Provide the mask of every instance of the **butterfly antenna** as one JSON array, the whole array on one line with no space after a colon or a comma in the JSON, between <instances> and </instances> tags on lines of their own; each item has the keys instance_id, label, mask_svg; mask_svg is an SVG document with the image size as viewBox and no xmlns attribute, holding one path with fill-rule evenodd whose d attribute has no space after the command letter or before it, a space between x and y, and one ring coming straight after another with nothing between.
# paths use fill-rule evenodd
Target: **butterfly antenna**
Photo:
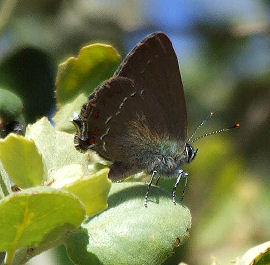
<instances>
[{"instance_id":1,"label":"butterfly antenna","mask_svg":"<svg viewBox=\"0 0 270 265\"><path fill-rule=\"evenodd\" d=\"M191 136L188 140L188 144L189 143L192 142L190 143L195 142L193 141L191 142L192 138L195 136L198 131L208 120L214 116L214 112L210 112L210 113L201 123L195 130Z\"/></svg>"},{"instance_id":2,"label":"butterfly antenna","mask_svg":"<svg viewBox=\"0 0 270 265\"><path fill-rule=\"evenodd\" d=\"M205 134L201 136L196 138L192 141L189 143L193 143L198 140L207 136L214 135L220 133L227 132L225 131L230 131L235 128L239 128L240 126L240 124L238 123L234 124L233 126L226 128L221 129L208 133Z\"/></svg>"}]
</instances>

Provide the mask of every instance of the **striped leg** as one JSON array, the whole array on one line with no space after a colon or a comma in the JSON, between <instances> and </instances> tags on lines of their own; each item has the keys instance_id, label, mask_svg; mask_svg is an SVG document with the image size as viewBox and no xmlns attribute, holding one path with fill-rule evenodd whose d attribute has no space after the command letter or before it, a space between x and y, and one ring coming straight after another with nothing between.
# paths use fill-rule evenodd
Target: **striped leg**
<instances>
[{"instance_id":1,"label":"striped leg","mask_svg":"<svg viewBox=\"0 0 270 265\"><path fill-rule=\"evenodd\" d=\"M184 186L182 192L181 198L180 201L182 202L184 198L185 191L187 186L188 180L188 173L183 172L183 176L185 179Z\"/></svg>"},{"instance_id":2,"label":"striped leg","mask_svg":"<svg viewBox=\"0 0 270 265\"><path fill-rule=\"evenodd\" d=\"M155 175L157 174L157 172L155 169L152 173L151 179L148 185L147 191L145 195L144 202L144 206L147 207L147 202L150 189Z\"/></svg>"},{"instance_id":3,"label":"striped leg","mask_svg":"<svg viewBox=\"0 0 270 265\"><path fill-rule=\"evenodd\" d=\"M184 170L179 170L179 173L175 184L173 189L172 196L173 203L176 204L175 198L176 192L177 187L182 178L185 178L184 186L181 197L181 201L183 200L186 187L187 186L188 174L183 171Z\"/></svg>"}]
</instances>

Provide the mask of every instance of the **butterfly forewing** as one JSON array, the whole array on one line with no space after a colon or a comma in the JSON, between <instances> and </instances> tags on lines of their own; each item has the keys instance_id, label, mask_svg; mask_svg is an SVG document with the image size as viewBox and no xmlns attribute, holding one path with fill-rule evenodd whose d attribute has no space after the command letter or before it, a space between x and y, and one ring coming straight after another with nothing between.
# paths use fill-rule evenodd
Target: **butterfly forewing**
<instances>
[{"instance_id":1,"label":"butterfly forewing","mask_svg":"<svg viewBox=\"0 0 270 265\"><path fill-rule=\"evenodd\" d=\"M127 77L134 81L137 89L142 90L152 98L158 102L163 111L161 114L166 115L166 119L167 123L162 125L165 127L167 133L174 139L185 141L187 132L187 119L186 106L182 83L179 68L178 61L170 40L164 33L154 33L147 37L132 50L121 65L115 74L115 75ZM155 110L153 107L152 109L153 113Z\"/></svg>"}]
</instances>

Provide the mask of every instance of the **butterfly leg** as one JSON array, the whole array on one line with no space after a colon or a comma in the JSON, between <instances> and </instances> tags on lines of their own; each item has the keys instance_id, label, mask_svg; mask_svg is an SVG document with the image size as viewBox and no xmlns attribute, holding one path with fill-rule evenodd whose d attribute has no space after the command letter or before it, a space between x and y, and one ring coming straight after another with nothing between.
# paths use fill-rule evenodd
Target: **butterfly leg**
<instances>
[{"instance_id":1,"label":"butterfly leg","mask_svg":"<svg viewBox=\"0 0 270 265\"><path fill-rule=\"evenodd\" d=\"M155 185L158 185L160 178L160 177L159 175L156 181Z\"/></svg>"},{"instance_id":2,"label":"butterfly leg","mask_svg":"<svg viewBox=\"0 0 270 265\"><path fill-rule=\"evenodd\" d=\"M184 186L182 192L181 198L180 201L182 202L184 198L185 191L187 186L188 178L188 173L184 172L183 171L183 176L185 179Z\"/></svg>"},{"instance_id":3,"label":"butterfly leg","mask_svg":"<svg viewBox=\"0 0 270 265\"><path fill-rule=\"evenodd\" d=\"M176 182L173 188L172 197L173 203L176 204L175 197L177 187L183 175L183 170L179 170L179 174L178 174Z\"/></svg>"},{"instance_id":4,"label":"butterfly leg","mask_svg":"<svg viewBox=\"0 0 270 265\"><path fill-rule=\"evenodd\" d=\"M182 178L186 178L185 179L184 187L182 192L181 201L183 200L186 187L187 186L188 174L183 171L184 170L179 170L179 173L175 184L173 189L172 196L173 203L176 204L175 198L176 192L177 187L179 183Z\"/></svg>"},{"instance_id":5,"label":"butterfly leg","mask_svg":"<svg viewBox=\"0 0 270 265\"><path fill-rule=\"evenodd\" d=\"M144 206L147 207L147 202L150 189L155 175L157 174L157 172L155 169L152 173L151 179L148 185L147 191L145 195L144 202Z\"/></svg>"}]
</instances>

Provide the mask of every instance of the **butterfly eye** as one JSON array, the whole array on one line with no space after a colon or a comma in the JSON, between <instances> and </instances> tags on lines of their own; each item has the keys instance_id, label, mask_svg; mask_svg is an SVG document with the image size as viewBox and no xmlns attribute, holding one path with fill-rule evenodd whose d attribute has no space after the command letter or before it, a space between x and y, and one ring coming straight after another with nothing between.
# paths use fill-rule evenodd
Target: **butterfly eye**
<instances>
[{"instance_id":1,"label":"butterfly eye","mask_svg":"<svg viewBox=\"0 0 270 265\"><path fill-rule=\"evenodd\" d=\"M197 147L196 151L191 145L187 143L186 145L185 152L186 158L186 162L189 163L193 161L196 156L198 149Z\"/></svg>"}]
</instances>

